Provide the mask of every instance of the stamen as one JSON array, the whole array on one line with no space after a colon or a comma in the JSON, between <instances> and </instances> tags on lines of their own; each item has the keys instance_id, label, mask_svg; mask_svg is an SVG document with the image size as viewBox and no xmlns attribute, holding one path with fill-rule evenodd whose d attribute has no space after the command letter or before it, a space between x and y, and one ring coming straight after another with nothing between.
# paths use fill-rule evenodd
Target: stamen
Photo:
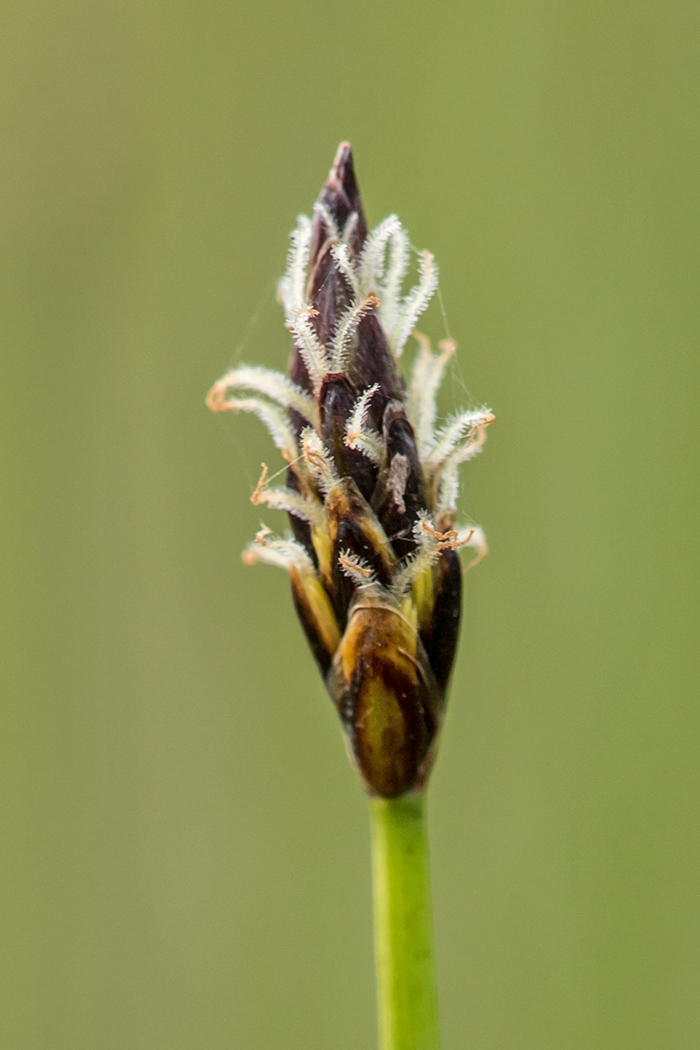
<instances>
[{"instance_id":1,"label":"stamen","mask_svg":"<svg viewBox=\"0 0 700 1050\"><path fill-rule=\"evenodd\" d=\"M479 563L488 553L488 548L484 532L478 525L467 529L469 534L466 541L463 545L477 550L477 557L466 565L464 571L468 571Z\"/></svg>"},{"instance_id":2,"label":"stamen","mask_svg":"<svg viewBox=\"0 0 700 1050\"><path fill-rule=\"evenodd\" d=\"M392 594L399 599L409 590L415 580L437 560L445 543L452 544L452 538L436 531L427 514L423 512L418 517L413 529L413 533L419 548L416 553L406 561L402 570L394 577L391 587Z\"/></svg>"},{"instance_id":3,"label":"stamen","mask_svg":"<svg viewBox=\"0 0 700 1050\"><path fill-rule=\"evenodd\" d=\"M250 498L251 503L256 504L260 502L260 496L262 492L263 486L268 473L268 467L264 462L261 464L262 470L259 480L253 493Z\"/></svg>"},{"instance_id":4,"label":"stamen","mask_svg":"<svg viewBox=\"0 0 700 1050\"><path fill-rule=\"evenodd\" d=\"M266 545L266 538L273 535L272 530L261 522L261 527L254 537L255 542L262 546Z\"/></svg>"},{"instance_id":5,"label":"stamen","mask_svg":"<svg viewBox=\"0 0 700 1050\"><path fill-rule=\"evenodd\" d=\"M476 529L471 528L466 536L461 536L460 533L453 529L441 533L434 528L427 519L419 519L419 524L421 529L436 540L438 550L449 549L457 549L463 546L467 546L471 540Z\"/></svg>"}]
</instances>

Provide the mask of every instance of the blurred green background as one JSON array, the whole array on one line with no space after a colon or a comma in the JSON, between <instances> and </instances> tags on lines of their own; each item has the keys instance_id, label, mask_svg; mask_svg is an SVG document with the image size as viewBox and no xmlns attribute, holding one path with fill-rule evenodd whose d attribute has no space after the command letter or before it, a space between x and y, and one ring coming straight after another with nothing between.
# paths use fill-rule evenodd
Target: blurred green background
<instances>
[{"instance_id":1,"label":"blurred green background","mask_svg":"<svg viewBox=\"0 0 700 1050\"><path fill-rule=\"evenodd\" d=\"M370 223L398 211L416 244L437 253L448 326L461 347L442 410L471 397L496 411L485 455L466 469L462 508L485 526L493 553L468 579L463 637L430 805L444 1050L695 1050L700 1043L700 948L698 714L698 113L700 9L694 1L353 3L189 0L5 0L2 17L2 300L2 723L0 1046L11 1050L358 1050L375 1046L368 835L364 799L344 756L339 729L293 615L284 574L239 561L261 515L247 500L270 442L255 419L212 417L202 404L209 385L236 360L282 366L289 346L273 294L297 211L310 209L342 137L351 139ZM421 326L436 339L446 334L437 304Z\"/></svg>"}]
</instances>

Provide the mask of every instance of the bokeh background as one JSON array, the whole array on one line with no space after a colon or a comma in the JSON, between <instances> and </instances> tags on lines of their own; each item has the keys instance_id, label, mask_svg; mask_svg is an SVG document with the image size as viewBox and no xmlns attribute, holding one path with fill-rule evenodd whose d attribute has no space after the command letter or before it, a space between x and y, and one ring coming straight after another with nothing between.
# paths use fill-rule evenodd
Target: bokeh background
<instances>
[{"instance_id":1,"label":"bokeh background","mask_svg":"<svg viewBox=\"0 0 700 1050\"><path fill-rule=\"evenodd\" d=\"M463 508L486 528L493 553L467 580L463 636L444 739L430 798L440 996L445 1050L689 1050L700 1045L698 602L698 113L700 10L694 0L357 2L205 0L5 0L2 17L2 414L2 723L0 1045L10 1050L358 1050L375 1046L368 835L364 799L344 756L339 729L293 615L283 573L242 567L239 554L260 520L248 497L271 446L255 419L211 417L202 404L210 383L237 360L282 366L289 346L273 294L297 211L310 209L341 138L351 138L370 222L398 211L417 246L432 248L441 266L445 314L434 304L421 327L436 339L451 331L460 347L441 410L486 400L498 414L484 455L465 472Z\"/></svg>"}]
</instances>

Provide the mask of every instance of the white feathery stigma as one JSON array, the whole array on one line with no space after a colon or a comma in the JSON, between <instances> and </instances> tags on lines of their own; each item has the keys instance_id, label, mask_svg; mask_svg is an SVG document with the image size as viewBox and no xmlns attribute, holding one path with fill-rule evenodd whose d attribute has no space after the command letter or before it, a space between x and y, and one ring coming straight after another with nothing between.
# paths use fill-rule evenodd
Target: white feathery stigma
<instances>
[{"instance_id":1,"label":"white feathery stigma","mask_svg":"<svg viewBox=\"0 0 700 1050\"><path fill-rule=\"evenodd\" d=\"M447 422L434 436L434 443L426 459L426 465L430 471L443 462L455 449L463 437L467 435L466 445L474 440L474 433L478 427L482 427L491 423L494 417L489 408L485 407L475 410L464 410L451 417Z\"/></svg>"},{"instance_id":2,"label":"white feathery stigma","mask_svg":"<svg viewBox=\"0 0 700 1050\"><path fill-rule=\"evenodd\" d=\"M396 357L399 358L419 316L425 311L438 285L438 272L434 257L429 251L423 251L420 256L419 269L419 282L411 290L402 301L396 320L389 332L389 343Z\"/></svg>"},{"instance_id":3,"label":"white feathery stigma","mask_svg":"<svg viewBox=\"0 0 700 1050\"><path fill-rule=\"evenodd\" d=\"M358 276L354 264L350 258L348 246L345 242L340 241L332 246L331 253L336 262L341 273L350 286L354 300L361 299L361 291Z\"/></svg>"},{"instance_id":4,"label":"white feathery stigma","mask_svg":"<svg viewBox=\"0 0 700 1050\"><path fill-rule=\"evenodd\" d=\"M259 485L251 498L251 502L256 505L264 503L274 509L284 510L298 518L320 528L324 526L324 513L322 504L317 499L308 499L301 494L287 487L278 487L266 488Z\"/></svg>"},{"instance_id":5,"label":"white feathery stigma","mask_svg":"<svg viewBox=\"0 0 700 1050\"><path fill-rule=\"evenodd\" d=\"M299 312L305 305L305 296L306 276L308 264L312 230L311 220L305 215L298 215L297 226L291 235L291 243L286 270L278 285L278 293L284 307L287 324L291 324Z\"/></svg>"},{"instance_id":6,"label":"white feathery stigma","mask_svg":"<svg viewBox=\"0 0 700 1050\"><path fill-rule=\"evenodd\" d=\"M326 349L319 341L311 323L310 318L314 312L308 305L298 312L293 320L289 322L288 326L295 337L295 341L304 361L315 392L317 393L328 370L329 364Z\"/></svg>"},{"instance_id":7,"label":"white feathery stigma","mask_svg":"<svg viewBox=\"0 0 700 1050\"><path fill-rule=\"evenodd\" d=\"M296 437L285 412L278 406L260 398L251 397L242 399L232 398L227 399L226 407L233 411L242 411L254 414L262 421L268 430L276 447L280 449L285 457L289 461L295 460L299 454Z\"/></svg>"},{"instance_id":8,"label":"white feathery stigma","mask_svg":"<svg viewBox=\"0 0 700 1050\"><path fill-rule=\"evenodd\" d=\"M408 399L408 416L414 426L419 452L423 457L428 453L434 442L434 428L437 411L437 394L442 381L447 363L454 353L456 348L453 340L445 340L439 344L440 353L432 354L429 339L415 331L415 336L419 343L419 348L413 364Z\"/></svg>"},{"instance_id":9,"label":"white feathery stigma","mask_svg":"<svg viewBox=\"0 0 700 1050\"><path fill-rule=\"evenodd\" d=\"M311 428L307 427L301 434L300 441L302 455L312 476L325 496L339 479L330 453L323 443L319 435Z\"/></svg>"},{"instance_id":10,"label":"white feathery stigma","mask_svg":"<svg viewBox=\"0 0 700 1050\"><path fill-rule=\"evenodd\" d=\"M359 587L364 587L376 585L376 580L375 573L366 561L358 555L348 550L343 550L338 556L338 562L343 573L349 578Z\"/></svg>"},{"instance_id":11,"label":"white feathery stigma","mask_svg":"<svg viewBox=\"0 0 700 1050\"><path fill-rule=\"evenodd\" d=\"M254 541L247 546L243 553L244 564L251 565L257 562L262 562L287 569L295 568L303 574L314 574L314 566L304 547L289 535L281 538L274 536L269 529L263 526L256 536Z\"/></svg>"},{"instance_id":12,"label":"white feathery stigma","mask_svg":"<svg viewBox=\"0 0 700 1050\"><path fill-rule=\"evenodd\" d=\"M314 205L314 214L321 218L328 232L328 237L337 240L341 237L335 221L331 213L323 201L317 201Z\"/></svg>"},{"instance_id":13,"label":"white feathery stigma","mask_svg":"<svg viewBox=\"0 0 700 1050\"><path fill-rule=\"evenodd\" d=\"M365 300L347 310L340 320L329 349L331 357L330 370L334 372L346 372L349 365L352 353L354 338L361 319L379 305L379 301L371 296Z\"/></svg>"},{"instance_id":14,"label":"white feathery stigma","mask_svg":"<svg viewBox=\"0 0 700 1050\"><path fill-rule=\"evenodd\" d=\"M260 366L240 366L229 371L214 385L206 401L212 410L221 411L233 407L226 399L228 390L248 390L266 396L284 408L292 408L314 426L318 425L318 407L311 397L281 372Z\"/></svg>"},{"instance_id":15,"label":"white feathery stigma","mask_svg":"<svg viewBox=\"0 0 700 1050\"><path fill-rule=\"evenodd\" d=\"M371 398L379 388L379 384L375 383L365 391L356 401L346 424L345 443L349 448L361 451L375 463L380 463L383 451L383 442L381 436L367 424L367 417Z\"/></svg>"}]
</instances>

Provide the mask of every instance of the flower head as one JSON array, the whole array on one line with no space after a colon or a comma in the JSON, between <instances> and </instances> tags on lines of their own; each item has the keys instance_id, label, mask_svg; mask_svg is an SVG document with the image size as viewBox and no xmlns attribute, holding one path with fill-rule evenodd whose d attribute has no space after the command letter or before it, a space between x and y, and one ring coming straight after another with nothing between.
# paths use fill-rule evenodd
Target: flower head
<instances>
[{"instance_id":1,"label":"flower head","mask_svg":"<svg viewBox=\"0 0 700 1050\"><path fill-rule=\"evenodd\" d=\"M458 549L475 547L478 561L487 551L481 528L455 526L460 466L480 452L492 414L486 407L461 411L437 427L436 395L455 345L442 341L436 354L414 327L438 286L435 258L427 251L419 255L417 284L403 292L412 252L407 233L393 214L368 233L349 144L342 143L311 217L301 216L292 234L287 270L278 287L293 342L287 376L261 367L241 366L230 371L215 384L206 399L213 410L251 411L262 419L288 465L285 486L266 485L266 467L251 500L288 512L292 534L280 539L264 527L243 555L247 562L265 561L288 569L296 609L315 658L345 730L355 764L369 793L393 798L424 787L432 762L458 637L462 577ZM407 383L399 370L399 361L411 334L419 344Z\"/></svg>"}]
</instances>

